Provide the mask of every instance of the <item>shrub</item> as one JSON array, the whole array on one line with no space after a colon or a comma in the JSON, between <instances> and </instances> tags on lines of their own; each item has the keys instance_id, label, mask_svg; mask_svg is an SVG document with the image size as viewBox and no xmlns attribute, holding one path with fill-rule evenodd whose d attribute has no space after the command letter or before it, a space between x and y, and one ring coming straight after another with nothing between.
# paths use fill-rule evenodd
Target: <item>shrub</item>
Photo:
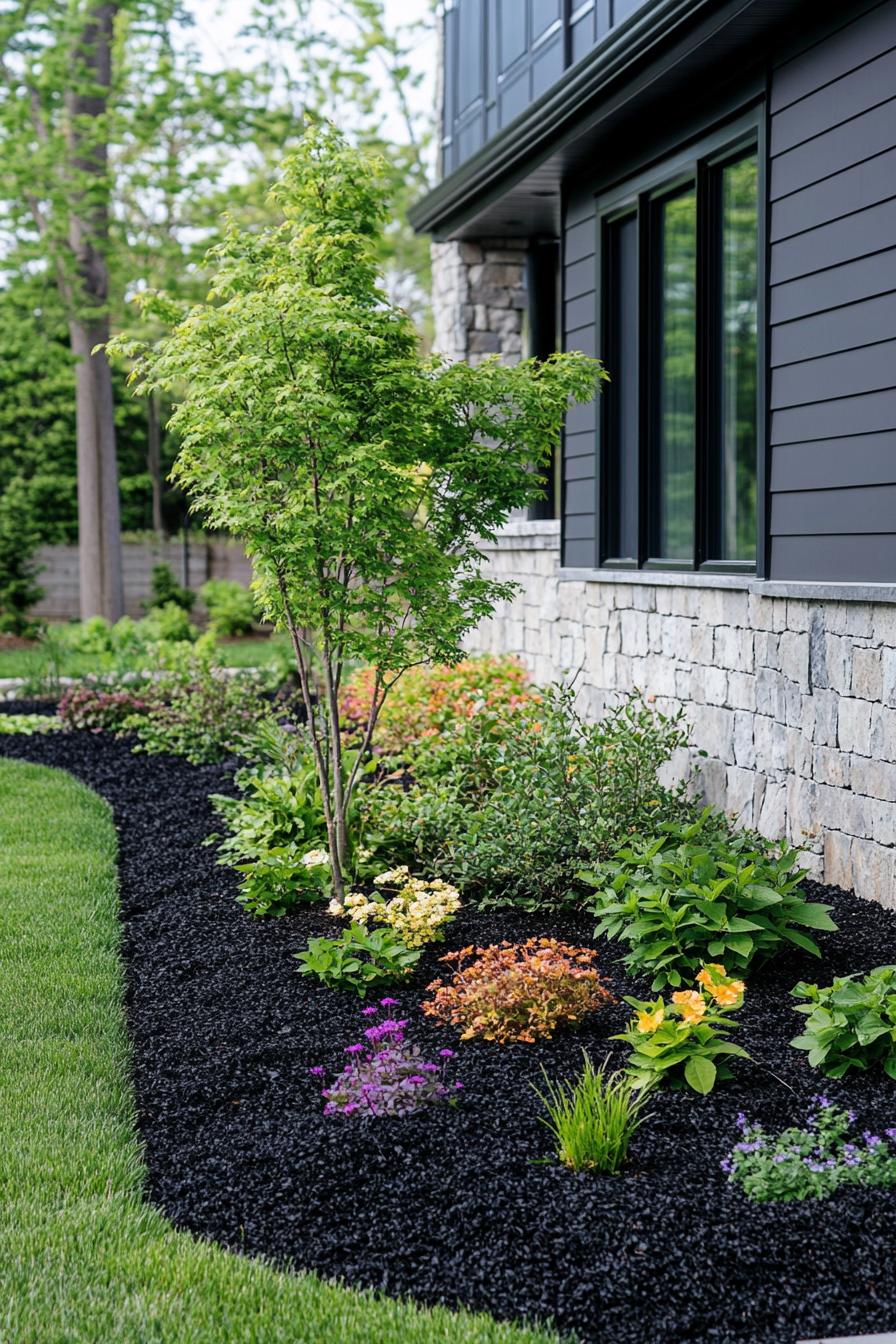
<instances>
[{"instance_id":1,"label":"shrub","mask_svg":"<svg viewBox=\"0 0 896 1344\"><path fill-rule=\"evenodd\" d=\"M825 1095L813 1098L814 1108L809 1114L807 1128L789 1128L773 1138L759 1125L749 1123L743 1113L737 1118L742 1137L720 1166L730 1181L740 1186L747 1197L757 1202L790 1201L827 1197L844 1184L888 1188L896 1187L896 1128L886 1129L886 1140L866 1130L860 1141L849 1136L855 1121L855 1113L835 1107Z\"/></svg>"},{"instance_id":2,"label":"shrub","mask_svg":"<svg viewBox=\"0 0 896 1344\"><path fill-rule=\"evenodd\" d=\"M151 574L151 600L148 605L152 608L173 604L187 612L191 611L196 601L196 592L178 583L169 564L160 563L153 566Z\"/></svg>"},{"instance_id":3,"label":"shrub","mask_svg":"<svg viewBox=\"0 0 896 1344\"><path fill-rule=\"evenodd\" d=\"M399 858L437 873L482 904L509 903L536 910L566 899L577 899L585 887L576 873L610 854L629 833L655 825L656 816L677 817L690 813L682 785L665 789L658 781L658 772L685 740L679 717L667 718L633 697L609 711L599 723L585 722L576 710L571 687L546 687L539 700L524 701L513 710L483 709L438 739L414 767L415 783L408 793L383 789L374 799L374 829L391 837Z\"/></svg>"},{"instance_id":4,"label":"shrub","mask_svg":"<svg viewBox=\"0 0 896 1344\"><path fill-rule=\"evenodd\" d=\"M629 1077L621 1073L606 1074L606 1063L597 1070L587 1053L583 1052L583 1071L574 1082L557 1083L551 1080L544 1069L545 1092L535 1089L547 1112L541 1119L554 1137L559 1162L574 1171L596 1170L613 1174L618 1171L627 1158L629 1145L636 1130L646 1118L647 1093L637 1087Z\"/></svg>"},{"instance_id":5,"label":"shrub","mask_svg":"<svg viewBox=\"0 0 896 1344\"><path fill-rule=\"evenodd\" d=\"M300 973L315 976L330 988L353 989L362 997L369 991L400 980L412 972L421 954L419 950L410 949L388 928L369 931L353 923L337 938L316 937L309 940L307 950L297 954Z\"/></svg>"},{"instance_id":6,"label":"shrub","mask_svg":"<svg viewBox=\"0 0 896 1344\"><path fill-rule=\"evenodd\" d=\"M352 1044L344 1050L349 1059L336 1080L322 1091L325 1115L404 1116L428 1107L452 1102L464 1087L458 1080L449 1086L446 1076L448 1062L456 1056L451 1049L440 1050L440 1064L427 1061L418 1046L410 1044L406 1037L407 1020L383 1015L383 1009L390 1010L397 1006L395 999L385 998L379 1004L362 1011L369 1021L363 1032L364 1041ZM323 1077L325 1070L321 1065L309 1070L314 1077Z\"/></svg>"},{"instance_id":7,"label":"shrub","mask_svg":"<svg viewBox=\"0 0 896 1344\"><path fill-rule=\"evenodd\" d=\"M160 679L143 691L151 707L148 713L131 715L123 722L122 729L136 733L139 742L135 749L152 754L167 752L184 757L193 764L214 763L238 752L248 731L268 710L257 682L253 677L221 675L208 668L194 665L185 672L173 673Z\"/></svg>"},{"instance_id":8,"label":"shrub","mask_svg":"<svg viewBox=\"0 0 896 1344\"><path fill-rule=\"evenodd\" d=\"M648 1087L666 1080L676 1088L686 1084L702 1095L710 1092L718 1079L730 1077L727 1056L749 1057L744 1050L726 1039L732 1028L739 1025L729 1020L728 1015L741 1007L745 990L743 982L729 976L722 964L708 964L701 969L696 978L697 989L674 991L668 1004L661 998L648 1003L626 996L625 1001L635 1009L635 1016L625 1031L613 1038L625 1041L632 1049L627 1068L637 1087Z\"/></svg>"},{"instance_id":9,"label":"shrub","mask_svg":"<svg viewBox=\"0 0 896 1344\"><path fill-rule=\"evenodd\" d=\"M534 696L526 670L515 657L482 655L462 661L452 666L434 665L408 669L398 680L384 704L371 741L378 752L410 762L420 748L483 709L502 712L513 708ZM376 678L375 670L370 667L357 670L345 683L340 696L341 712L349 723L359 729L366 723Z\"/></svg>"},{"instance_id":10,"label":"shrub","mask_svg":"<svg viewBox=\"0 0 896 1344\"><path fill-rule=\"evenodd\" d=\"M804 1032L789 1043L796 1048L808 1051L808 1063L831 1077L841 1077L851 1068L863 1069L879 1064L890 1077L896 1079L896 965L879 966L865 975L857 973L838 978L826 987L800 982L791 992L795 997L808 999L808 1003L797 1006L794 1010L807 1015Z\"/></svg>"},{"instance_id":11,"label":"shrub","mask_svg":"<svg viewBox=\"0 0 896 1344\"><path fill-rule=\"evenodd\" d=\"M628 943L625 966L633 974L652 974L654 991L684 983L708 957L722 957L739 974L776 952L785 941L819 956L817 944L802 929L835 930L827 905L809 902L797 890L804 876L796 867L798 853L748 832L732 832L725 818L707 809L697 821L686 825L666 822L655 840L638 839L594 873L581 873L581 877L598 888L591 907L601 917L595 933Z\"/></svg>"},{"instance_id":12,"label":"shrub","mask_svg":"<svg viewBox=\"0 0 896 1344\"><path fill-rule=\"evenodd\" d=\"M499 1043L515 1041L533 1043L537 1037L550 1038L561 1023L578 1021L582 1016L614 1001L594 966L597 952L547 938L532 938L521 944L502 943L483 948L468 947L440 958L456 968L448 985L437 979L427 987L435 997L423 1004L424 1012L442 1022L459 1027L464 1040L477 1036Z\"/></svg>"},{"instance_id":13,"label":"shrub","mask_svg":"<svg viewBox=\"0 0 896 1344\"><path fill-rule=\"evenodd\" d=\"M38 570L33 557L40 540L39 522L25 481L18 476L10 482L0 496L0 632L21 636L36 634L37 627L27 614L44 594L35 581Z\"/></svg>"},{"instance_id":14,"label":"shrub","mask_svg":"<svg viewBox=\"0 0 896 1344\"><path fill-rule=\"evenodd\" d=\"M0 712L0 735L10 734L33 735L41 735L63 728L57 717L38 714L8 714Z\"/></svg>"},{"instance_id":15,"label":"shrub","mask_svg":"<svg viewBox=\"0 0 896 1344\"><path fill-rule=\"evenodd\" d=\"M250 591L235 581L219 579L207 581L200 590L200 596L208 611L210 629L219 637L238 636L251 633L255 615L254 600Z\"/></svg>"},{"instance_id":16,"label":"shrub","mask_svg":"<svg viewBox=\"0 0 896 1344\"><path fill-rule=\"evenodd\" d=\"M66 689L56 711L63 727L70 730L105 731L119 731L127 719L135 715L148 713L150 703L140 695L131 691L108 691L89 685L82 685Z\"/></svg>"},{"instance_id":17,"label":"shrub","mask_svg":"<svg viewBox=\"0 0 896 1344\"><path fill-rule=\"evenodd\" d=\"M367 926L372 922L389 926L410 947L421 947L427 943L444 940L444 927L454 916L460 905L460 897L454 888L439 879L425 880L413 877L406 866L377 875L373 885L387 890L377 890L368 895L355 891L348 892L343 903L334 898L329 911L337 915L348 914L353 922Z\"/></svg>"}]
</instances>

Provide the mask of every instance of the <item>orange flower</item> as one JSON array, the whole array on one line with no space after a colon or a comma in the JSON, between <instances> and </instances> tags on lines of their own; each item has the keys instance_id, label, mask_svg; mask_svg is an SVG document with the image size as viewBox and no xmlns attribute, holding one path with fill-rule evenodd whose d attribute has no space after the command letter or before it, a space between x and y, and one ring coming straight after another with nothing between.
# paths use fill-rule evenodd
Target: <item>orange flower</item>
<instances>
[{"instance_id":1,"label":"orange flower","mask_svg":"<svg viewBox=\"0 0 896 1344\"><path fill-rule=\"evenodd\" d=\"M637 1011L637 1030L644 1035L656 1031L663 1021L665 1016L665 1012L664 1008L661 1004L654 1012L644 1011Z\"/></svg>"},{"instance_id":2,"label":"orange flower","mask_svg":"<svg viewBox=\"0 0 896 1344\"><path fill-rule=\"evenodd\" d=\"M735 980L728 983L709 986L709 991L715 1001L721 1006L729 1006L734 1004L745 990L745 985L743 981Z\"/></svg>"},{"instance_id":3,"label":"orange flower","mask_svg":"<svg viewBox=\"0 0 896 1344\"><path fill-rule=\"evenodd\" d=\"M672 996L672 1001L679 1008L682 1019L689 1024L696 1025L705 1016L707 1006L702 994L695 990L677 991Z\"/></svg>"},{"instance_id":4,"label":"orange flower","mask_svg":"<svg viewBox=\"0 0 896 1344\"><path fill-rule=\"evenodd\" d=\"M725 977L727 973L725 968L722 964L714 963L705 964L696 977L696 982L710 988L718 977Z\"/></svg>"}]
</instances>

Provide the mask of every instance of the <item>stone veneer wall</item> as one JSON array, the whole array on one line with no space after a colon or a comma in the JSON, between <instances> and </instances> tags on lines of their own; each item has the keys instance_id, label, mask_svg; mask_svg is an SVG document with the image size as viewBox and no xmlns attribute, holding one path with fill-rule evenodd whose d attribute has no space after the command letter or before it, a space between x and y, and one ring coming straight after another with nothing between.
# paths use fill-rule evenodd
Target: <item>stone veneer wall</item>
<instances>
[{"instance_id":1,"label":"stone veneer wall","mask_svg":"<svg viewBox=\"0 0 896 1344\"><path fill-rule=\"evenodd\" d=\"M516 362L523 353L523 315L526 308L526 262L528 247L524 240L486 239L476 242L449 242L432 244L433 304L435 319L434 349L450 359L476 364L486 355L499 354L507 362Z\"/></svg>"},{"instance_id":2,"label":"stone veneer wall","mask_svg":"<svg viewBox=\"0 0 896 1344\"><path fill-rule=\"evenodd\" d=\"M519 653L539 682L577 674L584 709L596 715L613 696L638 688L664 710L686 708L694 750L708 753L698 763L706 800L729 811L743 825L807 846L806 867L821 879L896 908L896 603L834 600L819 587L820 597L782 595L783 585L765 585L724 577L694 576L690 584L674 574L597 576L593 571L560 571L558 523L513 521L487 550L494 573L519 580L523 590L480 626L468 643L472 651Z\"/></svg>"}]
</instances>

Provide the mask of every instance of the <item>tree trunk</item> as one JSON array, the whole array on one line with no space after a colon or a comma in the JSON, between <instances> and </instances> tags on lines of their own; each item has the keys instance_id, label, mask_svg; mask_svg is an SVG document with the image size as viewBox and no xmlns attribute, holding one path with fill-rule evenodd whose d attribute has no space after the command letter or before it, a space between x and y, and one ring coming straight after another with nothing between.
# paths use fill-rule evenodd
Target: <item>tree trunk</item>
<instances>
[{"instance_id":1,"label":"tree trunk","mask_svg":"<svg viewBox=\"0 0 896 1344\"><path fill-rule=\"evenodd\" d=\"M114 622L123 614L123 586L117 460L111 372L105 352L92 353L95 346L109 339L108 284L109 197L107 132L105 128L111 82L111 57L117 2L94 0L88 5L85 22L72 49L71 85L65 96L69 183L69 244L75 268L74 307L69 326L72 351L76 359L76 422L82 619L99 614Z\"/></svg>"},{"instance_id":2,"label":"tree trunk","mask_svg":"<svg viewBox=\"0 0 896 1344\"><path fill-rule=\"evenodd\" d=\"M147 399L147 470L151 480L152 500L152 527L157 537L161 540L163 536L161 455L161 418L157 394L151 392Z\"/></svg>"}]
</instances>

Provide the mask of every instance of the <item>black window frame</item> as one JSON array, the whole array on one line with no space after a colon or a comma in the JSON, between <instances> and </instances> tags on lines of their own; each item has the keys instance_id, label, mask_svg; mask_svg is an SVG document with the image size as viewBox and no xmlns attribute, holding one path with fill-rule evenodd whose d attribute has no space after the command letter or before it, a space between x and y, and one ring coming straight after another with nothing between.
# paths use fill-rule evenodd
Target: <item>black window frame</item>
<instances>
[{"instance_id":1,"label":"black window frame","mask_svg":"<svg viewBox=\"0 0 896 1344\"><path fill-rule=\"evenodd\" d=\"M692 573L767 574L767 339L766 116L764 103L756 105L746 113L610 187L595 194L596 236L596 318L600 352L607 349L610 329L609 230L615 222L636 214L638 234L638 311L639 333L638 376L638 553L635 558L613 555L607 543L614 534L609 515L613 507L612 397L601 398L597 418L597 568ZM717 270L721 230L718 209L714 210L715 186L723 169L751 152L757 154L757 277L756 536L755 561L721 560L710 556L713 438L718 419L718 356L710 334L718 329L712 308L721 298L711 276ZM651 238L650 221L658 203L691 184L697 191L696 256L697 308L695 369L696 403L694 534L693 558L687 561L651 554L657 514L655 461L656 295L655 240Z\"/></svg>"}]
</instances>

